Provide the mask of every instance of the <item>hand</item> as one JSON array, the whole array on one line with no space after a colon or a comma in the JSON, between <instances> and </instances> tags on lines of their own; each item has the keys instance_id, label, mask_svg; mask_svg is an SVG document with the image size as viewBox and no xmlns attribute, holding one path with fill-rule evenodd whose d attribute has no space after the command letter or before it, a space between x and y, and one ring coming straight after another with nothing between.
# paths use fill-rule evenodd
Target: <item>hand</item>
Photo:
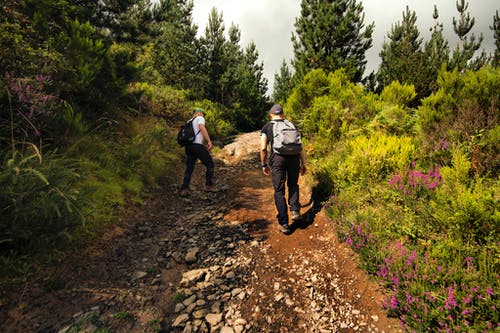
<instances>
[{"instance_id":1,"label":"hand","mask_svg":"<svg viewBox=\"0 0 500 333\"><path fill-rule=\"evenodd\" d=\"M211 141L208 141L207 144L207 149L210 151L213 147L213 145Z\"/></svg>"},{"instance_id":2,"label":"hand","mask_svg":"<svg viewBox=\"0 0 500 333\"><path fill-rule=\"evenodd\" d=\"M300 170L300 174L303 175L306 173L307 169L306 165L304 163L302 166L301 164Z\"/></svg>"},{"instance_id":3,"label":"hand","mask_svg":"<svg viewBox=\"0 0 500 333\"><path fill-rule=\"evenodd\" d=\"M270 170L269 166L264 166L266 167L262 167L263 174L267 176L270 175Z\"/></svg>"}]
</instances>

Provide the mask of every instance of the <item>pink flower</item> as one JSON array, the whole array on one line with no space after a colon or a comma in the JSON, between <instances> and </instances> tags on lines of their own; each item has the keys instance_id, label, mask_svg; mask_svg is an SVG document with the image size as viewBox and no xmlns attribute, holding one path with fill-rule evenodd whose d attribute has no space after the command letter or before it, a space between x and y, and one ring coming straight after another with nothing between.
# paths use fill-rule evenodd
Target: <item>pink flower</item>
<instances>
[{"instance_id":1,"label":"pink flower","mask_svg":"<svg viewBox=\"0 0 500 333\"><path fill-rule=\"evenodd\" d=\"M448 296L445 303L445 307L447 310L451 310L452 307L456 307L457 305L455 298L455 292L453 288L449 286L448 291Z\"/></svg>"}]
</instances>

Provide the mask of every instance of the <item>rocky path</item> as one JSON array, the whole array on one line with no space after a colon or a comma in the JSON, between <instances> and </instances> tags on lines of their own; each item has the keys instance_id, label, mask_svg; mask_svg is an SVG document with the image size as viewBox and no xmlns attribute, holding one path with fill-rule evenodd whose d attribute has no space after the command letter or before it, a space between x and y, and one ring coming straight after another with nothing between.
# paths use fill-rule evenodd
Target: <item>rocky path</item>
<instances>
[{"instance_id":1,"label":"rocky path","mask_svg":"<svg viewBox=\"0 0 500 333\"><path fill-rule=\"evenodd\" d=\"M257 165L258 133L249 133L241 136L217 154L216 172L218 193L208 193L193 189L187 198L180 198L175 185L166 185L164 191L154 194L146 204L123 219L116 227L102 235L96 243L66 259L47 273L26 284L23 289L2 292L0 302L0 331L5 332L306 332L400 332L397 321L388 319L380 307L381 295L376 285L357 269L354 254L336 239L332 224L321 210L322 196L302 183L301 189L302 203L311 202L302 211L303 217L291 235L286 236L277 231L270 178L263 176ZM193 180L193 187L203 182L200 177Z\"/></svg>"}]
</instances>

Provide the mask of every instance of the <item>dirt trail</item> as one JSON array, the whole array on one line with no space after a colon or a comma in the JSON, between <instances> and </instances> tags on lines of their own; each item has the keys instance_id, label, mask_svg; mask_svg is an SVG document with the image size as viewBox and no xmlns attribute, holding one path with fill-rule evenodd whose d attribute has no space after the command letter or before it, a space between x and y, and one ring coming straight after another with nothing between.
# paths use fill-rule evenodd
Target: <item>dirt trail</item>
<instances>
[{"instance_id":1,"label":"dirt trail","mask_svg":"<svg viewBox=\"0 0 500 333\"><path fill-rule=\"evenodd\" d=\"M332 224L321 209L322 195L305 185L305 178L301 176L301 203L310 202L302 211L303 217L290 236L285 236L277 230L271 182L258 167L258 133L249 133L241 136L216 154L217 194L205 193L194 189L188 198L179 198L176 185L166 183L163 190L153 194L144 206L130 211L115 226L100 237L89 247L73 254L16 290L3 290L0 295L0 331L5 332L395 332L401 332L397 320L388 318L380 306L382 296L376 284L357 268L356 257L350 249L338 242ZM202 184L202 165L197 165L192 187ZM182 168L171 173L177 178Z\"/></svg>"}]
</instances>

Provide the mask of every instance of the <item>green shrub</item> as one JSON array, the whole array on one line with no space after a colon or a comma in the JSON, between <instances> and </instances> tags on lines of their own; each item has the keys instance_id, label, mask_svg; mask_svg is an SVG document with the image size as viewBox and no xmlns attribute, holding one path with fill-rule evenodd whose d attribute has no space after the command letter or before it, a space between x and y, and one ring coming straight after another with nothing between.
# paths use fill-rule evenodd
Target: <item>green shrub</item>
<instances>
[{"instance_id":1,"label":"green shrub","mask_svg":"<svg viewBox=\"0 0 500 333\"><path fill-rule=\"evenodd\" d=\"M304 117L306 111L312 104L315 98L321 96L328 95L329 91L329 82L327 74L321 69L315 69L306 74L302 81L295 87L284 108L288 118L298 123L300 123Z\"/></svg>"},{"instance_id":2,"label":"green shrub","mask_svg":"<svg viewBox=\"0 0 500 333\"><path fill-rule=\"evenodd\" d=\"M80 178L78 166L75 160L64 158L56 153L47 153L42 156L37 150L28 150L24 152L16 151L13 155L9 154L2 157L2 166L0 174L0 243L10 243L12 248L43 251L53 247L60 241L65 241L69 233L85 222L79 211L87 202L75 188L75 184Z\"/></svg>"},{"instance_id":3,"label":"green shrub","mask_svg":"<svg viewBox=\"0 0 500 333\"><path fill-rule=\"evenodd\" d=\"M341 175L341 177L353 183L360 181L365 182L368 180L382 180L395 171L400 170L409 165L413 158L415 153L415 148L411 138L390 136L376 132L368 137L364 136L357 137L347 142L349 153L341 163L338 171Z\"/></svg>"},{"instance_id":4,"label":"green shrub","mask_svg":"<svg viewBox=\"0 0 500 333\"><path fill-rule=\"evenodd\" d=\"M438 77L439 91L422 100L422 106L416 111L416 126L423 144L430 152L438 146L444 140L450 144L470 142L484 131L488 131L497 126L500 120L500 97L498 93L500 89L500 68L484 67L477 71L467 71L460 73L456 70L452 72L442 71ZM479 155L488 154L491 146L476 145L474 149L487 150L475 152ZM487 158L491 165L483 165L483 171L487 171L494 165L498 166L494 159Z\"/></svg>"},{"instance_id":5,"label":"green shrub","mask_svg":"<svg viewBox=\"0 0 500 333\"><path fill-rule=\"evenodd\" d=\"M380 99L386 103L406 107L415 99L416 95L414 86L410 85L402 84L397 81L393 81L392 83L384 88L380 95Z\"/></svg>"},{"instance_id":6,"label":"green shrub","mask_svg":"<svg viewBox=\"0 0 500 333\"><path fill-rule=\"evenodd\" d=\"M429 203L430 213L435 220L436 231L446 232L449 237L459 240L465 244L486 244L493 243L499 238L500 213L499 209L500 181L491 179L469 178L471 164L467 157L457 148L454 153L452 166L442 168L441 172L445 183L436 190L436 198Z\"/></svg>"}]
</instances>

